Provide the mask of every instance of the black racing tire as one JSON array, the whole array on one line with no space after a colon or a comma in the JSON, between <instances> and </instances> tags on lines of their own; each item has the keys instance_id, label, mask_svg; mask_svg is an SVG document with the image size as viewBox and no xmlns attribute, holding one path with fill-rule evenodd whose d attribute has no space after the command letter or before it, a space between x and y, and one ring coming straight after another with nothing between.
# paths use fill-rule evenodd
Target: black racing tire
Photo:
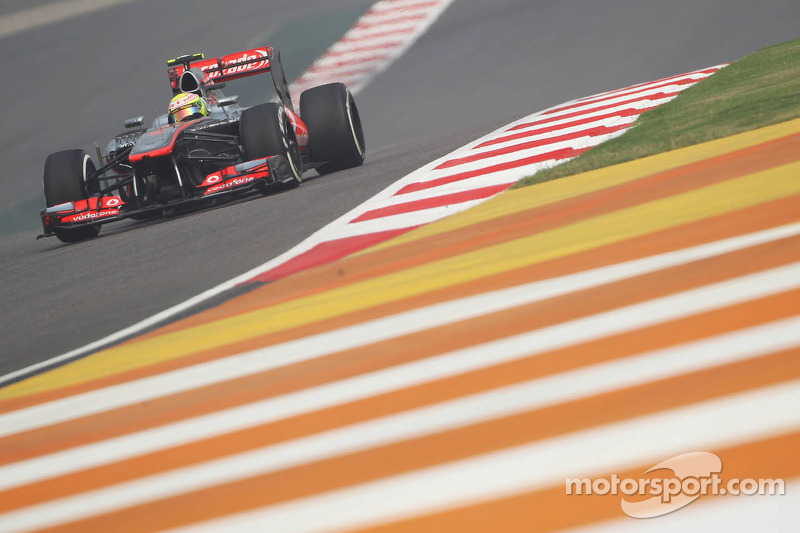
<instances>
[{"instance_id":1,"label":"black racing tire","mask_svg":"<svg viewBox=\"0 0 800 533\"><path fill-rule=\"evenodd\" d=\"M47 207L85 199L89 197L90 185L87 178L96 168L90 156L84 150L74 149L53 153L46 159L43 176L44 188L44 194ZM96 237L100 230L100 225L71 228L55 228L54 232L57 238L63 242L70 243L77 242Z\"/></svg>"},{"instance_id":2,"label":"black racing tire","mask_svg":"<svg viewBox=\"0 0 800 533\"><path fill-rule=\"evenodd\" d=\"M332 83L305 90L300 97L300 115L309 130L309 151L313 161L325 163L315 168L319 174L325 174L362 165L365 157L365 146L364 135L359 113L352 95L343 83Z\"/></svg>"},{"instance_id":3,"label":"black racing tire","mask_svg":"<svg viewBox=\"0 0 800 533\"><path fill-rule=\"evenodd\" d=\"M296 179L289 186L294 187L298 186L302 179L303 168L301 154L292 123L284 107L279 104L271 102L254 106L247 109L242 113L239 125L241 141L245 157L248 161L272 156L281 155L286 158Z\"/></svg>"}]
</instances>

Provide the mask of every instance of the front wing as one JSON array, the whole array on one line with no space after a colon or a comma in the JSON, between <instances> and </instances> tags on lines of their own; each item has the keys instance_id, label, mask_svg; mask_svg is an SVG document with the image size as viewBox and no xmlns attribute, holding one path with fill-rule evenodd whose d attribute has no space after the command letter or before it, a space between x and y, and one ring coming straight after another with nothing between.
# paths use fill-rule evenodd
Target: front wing
<instances>
[{"instance_id":1,"label":"front wing","mask_svg":"<svg viewBox=\"0 0 800 533\"><path fill-rule=\"evenodd\" d=\"M44 233L37 238L53 236L56 228L67 229L95 225L121 220L143 214L166 214L175 207L204 202L208 203L210 199L242 193L254 190L263 193L268 193L285 186L292 185L296 178L284 156L272 156L265 158L249 161L221 169L207 176L202 184L198 185L195 194L168 203L152 205L142 208L135 207L135 200L124 201L122 196L110 195L90 198L53 206L42 210L40 215Z\"/></svg>"}]
</instances>

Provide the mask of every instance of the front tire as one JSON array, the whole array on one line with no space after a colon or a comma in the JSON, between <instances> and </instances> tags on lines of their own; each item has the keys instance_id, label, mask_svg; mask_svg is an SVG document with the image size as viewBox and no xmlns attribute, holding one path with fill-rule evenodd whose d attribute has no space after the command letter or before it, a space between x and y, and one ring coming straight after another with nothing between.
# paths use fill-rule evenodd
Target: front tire
<instances>
[{"instance_id":1,"label":"front tire","mask_svg":"<svg viewBox=\"0 0 800 533\"><path fill-rule=\"evenodd\" d=\"M74 149L54 153L47 157L43 174L44 194L47 207L87 199L92 186L88 182L88 177L96 168L89 155L83 150ZM63 242L70 243L81 241L98 236L100 229L100 225L71 228L55 228L54 232L57 238Z\"/></svg>"},{"instance_id":2,"label":"front tire","mask_svg":"<svg viewBox=\"0 0 800 533\"><path fill-rule=\"evenodd\" d=\"M365 141L359 113L352 95L343 83L332 83L305 90L300 97L300 114L309 129L309 150L313 160L325 163L317 167L318 174L325 174L362 165L365 157Z\"/></svg>"},{"instance_id":3,"label":"front tire","mask_svg":"<svg viewBox=\"0 0 800 533\"><path fill-rule=\"evenodd\" d=\"M245 158L251 160L280 155L286 158L296 179L289 183L289 187L297 187L301 181L303 172L301 154L292 123L284 107L276 103L271 102L254 106L245 110L242 114L240 120L240 136Z\"/></svg>"}]
</instances>

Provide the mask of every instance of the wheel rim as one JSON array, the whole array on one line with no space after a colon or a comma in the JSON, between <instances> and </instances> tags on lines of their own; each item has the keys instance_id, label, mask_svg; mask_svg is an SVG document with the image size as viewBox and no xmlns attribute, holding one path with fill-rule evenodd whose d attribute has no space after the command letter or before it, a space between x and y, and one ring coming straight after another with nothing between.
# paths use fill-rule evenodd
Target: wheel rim
<instances>
[{"instance_id":1,"label":"wheel rim","mask_svg":"<svg viewBox=\"0 0 800 533\"><path fill-rule=\"evenodd\" d=\"M363 157L364 153L364 149L358 135L356 131L353 115L351 104L352 100L352 97L348 90L347 94L346 105L346 112L350 128L351 133L359 156Z\"/></svg>"},{"instance_id":2,"label":"wheel rim","mask_svg":"<svg viewBox=\"0 0 800 533\"><path fill-rule=\"evenodd\" d=\"M89 166L95 167L93 162L88 154L84 154L82 166L82 171L83 187L85 194L87 198L92 194L100 191L90 191L88 182Z\"/></svg>"}]
</instances>

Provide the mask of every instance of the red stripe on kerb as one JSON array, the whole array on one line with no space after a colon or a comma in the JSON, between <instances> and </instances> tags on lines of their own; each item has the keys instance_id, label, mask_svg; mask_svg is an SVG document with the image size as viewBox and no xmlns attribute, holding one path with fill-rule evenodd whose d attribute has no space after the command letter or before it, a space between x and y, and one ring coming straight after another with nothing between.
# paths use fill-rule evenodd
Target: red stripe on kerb
<instances>
[{"instance_id":1,"label":"red stripe on kerb","mask_svg":"<svg viewBox=\"0 0 800 533\"><path fill-rule=\"evenodd\" d=\"M320 65L313 66L309 68L309 72L316 72L329 69L340 69L349 66L384 60L389 58L389 54L381 54L363 58L355 57L351 59L347 59L332 63L327 63Z\"/></svg>"},{"instance_id":2,"label":"red stripe on kerb","mask_svg":"<svg viewBox=\"0 0 800 533\"><path fill-rule=\"evenodd\" d=\"M376 31L363 35L341 39L338 43L351 43L368 41L377 37L384 37L398 35L404 35L415 32L417 30L413 26L408 28L404 28L388 31Z\"/></svg>"},{"instance_id":3,"label":"red stripe on kerb","mask_svg":"<svg viewBox=\"0 0 800 533\"><path fill-rule=\"evenodd\" d=\"M504 184L481 188L409 202L385 207L366 212L352 221L353 223L371 220L390 216L461 203L469 201L487 198L503 191L510 187L512 183Z\"/></svg>"},{"instance_id":4,"label":"red stripe on kerb","mask_svg":"<svg viewBox=\"0 0 800 533\"><path fill-rule=\"evenodd\" d=\"M716 72L721 67L713 67L706 69L687 73L642 83L596 95L584 97L576 101L581 102L586 102L591 101L597 98L606 97L647 86L648 85L655 84L671 80L674 80L689 76L698 75L710 75ZM697 82L702 80L693 80Z\"/></svg>"},{"instance_id":5,"label":"red stripe on kerb","mask_svg":"<svg viewBox=\"0 0 800 533\"><path fill-rule=\"evenodd\" d=\"M570 118L573 118L596 112L607 110L639 102L648 101L654 101L674 97L678 92L667 93L657 93L650 95L638 97L602 106L595 107L542 120L536 120L532 122L524 124L520 124L505 131L513 131L533 126L546 124Z\"/></svg>"},{"instance_id":6,"label":"red stripe on kerb","mask_svg":"<svg viewBox=\"0 0 800 533\"><path fill-rule=\"evenodd\" d=\"M562 124L539 128L519 133L504 136L489 140L476 146L475 148L481 148L502 143L542 134L587 124L613 118L620 118L639 115L660 105L659 104L641 108L631 108L603 115L586 118Z\"/></svg>"},{"instance_id":7,"label":"red stripe on kerb","mask_svg":"<svg viewBox=\"0 0 800 533\"><path fill-rule=\"evenodd\" d=\"M631 96L629 93L628 95L622 94L626 91L620 91L620 94L603 96L590 101L579 101L567 106L556 108L542 113L542 116L548 115L559 112L584 106L625 96ZM699 80L692 79L677 80L646 88L650 90L673 86L688 85L697 83Z\"/></svg>"},{"instance_id":8,"label":"red stripe on kerb","mask_svg":"<svg viewBox=\"0 0 800 533\"><path fill-rule=\"evenodd\" d=\"M498 156L510 154L518 151L540 147L585 137L593 137L611 134L618 131L628 128L631 124L625 124L616 126L601 126L562 135L519 144L504 148L476 154L461 158L450 160L443 163L436 167L436 169L445 169Z\"/></svg>"},{"instance_id":9,"label":"red stripe on kerb","mask_svg":"<svg viewBox=\"0 0 800 533\"><path fill-rule=\"evenodd\" d=\"M364 20L354 25L351 29L360 30L364 29L364 30L386 25L390 25L407 22L414 22L422 20L426 20L429 16L428 14L421 14L417 15L409 15L386 18L378 21L372 22L368 20Z\"/></svg>"},{"instance_id":10,"label":"red stripe on kerb","mask_svg":"<svg viewBox=\"0 0 800 533\"><path fill-rule=\"evenodd\" d=\"M372 52L382 50L391 50L402 45L404 43L397 41L385 43L368 46L350 48L348 49L336 51L330 51L325 54L325 57L338 57L367 52Z\"/></svg>"},{"instance_id":11,"label":"red stripe on kerb","mask_svg":"<svg viewBox=\"0 0 800 533\"><path fill-rule=\"evenodd\" d=\"M593 146L589 146L584 148L567 148L518 160L495 165L472 171L460 173L428 181L409 184L394 194L399 195L428 189L471 178L493 173L517 168L553 160L558 160L576 157Z\"/></svg>"},{"instance_id":12,"label":"red stripe on kerb","mask_svg":"<svg viewBox=\"0 0 800 533\"><path fill-rule=\"evenodd\" d=\"M333 240L321 243L306 252L291 259L277 267L261 274L244 283L257 282L270 282L290 275L303 270L335 261L351 254L409 231L418 226L410 227Z\"/></svg>"},{"instance_id":13,"label":"red stripe on kerb","mask_svg":"<svg viewBox=\"0 0 800 533\"><path fill-rule=\"evenodd\" d=\"M325 66L311 67L306 74L317 75L334 73L338 74L341 70L345 70L343 75L352 76L372 73L378 68L378 64L370 67L351 69L346 69L343 67L333 67ZM354 60L353 65L359 64Z\"/></svg>"},{"instance_id":14,"label":"red stripe on kerb","mask_svg":"<svg viewBox=\"0 0 800 533\"><path fill-rule=\"evenodd\" d=\"M430 8L438 6L441 2L437 1L432 1L428 2L422 2L380 9L371 8L364 16L378 16L389 13L413 11L424 8Z\"/></svg>"}]
</instances>

